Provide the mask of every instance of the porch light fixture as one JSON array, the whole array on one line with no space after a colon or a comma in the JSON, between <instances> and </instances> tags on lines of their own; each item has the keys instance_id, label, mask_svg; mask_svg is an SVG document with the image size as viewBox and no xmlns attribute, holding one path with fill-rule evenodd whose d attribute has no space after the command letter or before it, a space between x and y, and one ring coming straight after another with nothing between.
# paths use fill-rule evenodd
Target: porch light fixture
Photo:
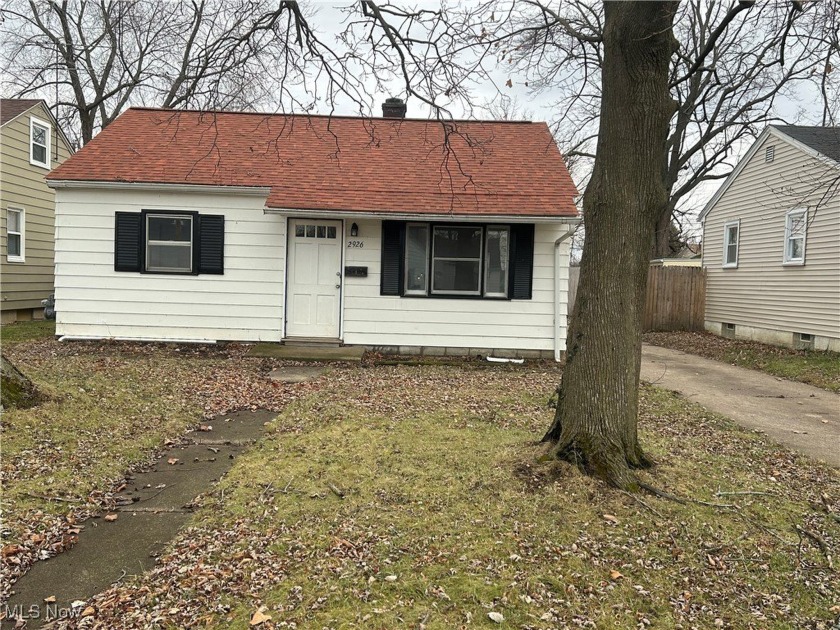
<instances>
[{"instance_id":1,"label":"porch light fixture","mask_svg":"<svg viewBox=\"0 0 840 630\"><path fill-rule=\"evenodd\" d=\"M358 226L355 222L351 225L350 232L350 236L355 237L359 236L358 235Z\"/></svg>"}]
</instances>

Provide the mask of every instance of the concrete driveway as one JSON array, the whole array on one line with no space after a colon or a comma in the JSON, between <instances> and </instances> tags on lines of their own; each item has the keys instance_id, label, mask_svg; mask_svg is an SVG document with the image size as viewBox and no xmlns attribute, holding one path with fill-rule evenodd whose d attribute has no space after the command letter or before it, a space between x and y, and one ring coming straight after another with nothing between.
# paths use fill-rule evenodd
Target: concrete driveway
<instances>
[{"instance_id":1,"label":"concrete driveway","mask_svg":"<svg viewBox=\"0 0 840 630\"><path fill-rule=\"evenodd\" d=\"M840 467L840 395L808 385L779 378L757 371L738 367L675 350L644 344L642 352L641 380L678 392L688 399L725 416L746 427L762 431L775 440L791 448L836 467Z\"/></svg>"}]
</instances>

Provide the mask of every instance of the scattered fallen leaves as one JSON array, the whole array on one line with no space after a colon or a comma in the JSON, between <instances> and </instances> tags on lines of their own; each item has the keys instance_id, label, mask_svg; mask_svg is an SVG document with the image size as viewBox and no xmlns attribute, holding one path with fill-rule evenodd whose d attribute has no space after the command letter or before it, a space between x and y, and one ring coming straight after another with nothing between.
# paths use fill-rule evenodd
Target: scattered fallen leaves
<instances>
[{"instance_id":1,"label":"scattered fallen leaves","mask_svg":"<svg viewBox=\"0 0 840 630\"><path fill-rule=\"evenodd\" d=\"M105 516L104 519L107 522L113 522L117 520L119 515L116 513L110 513Z\"/></svg>"},{"instance_id":2,"label":"scattered fallen leaves","mask_svg":"<svg viewBox=\"0 0 840 630\"><path fill-rule=\"evenodd\" d=\"M271 621L272 617L266 613L267 607L262 605L259 609L254 612L249 623L253 627L258 626L268 621Z\"/></svg>"}]
</instances>

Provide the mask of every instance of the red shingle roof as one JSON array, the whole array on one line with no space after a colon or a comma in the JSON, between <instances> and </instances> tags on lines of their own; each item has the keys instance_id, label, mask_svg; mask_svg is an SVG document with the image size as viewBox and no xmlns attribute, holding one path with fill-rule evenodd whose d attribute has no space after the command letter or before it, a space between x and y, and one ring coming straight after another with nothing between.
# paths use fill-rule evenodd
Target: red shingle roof
<instances>
[{"instance_id":1,"label":"red shingle roof","mask_svg":"<svg viewBox=\"0 0 840 630\"><path fill-rule=\"evenodd\" d=\"M0 125L4 125L11 120L32 107L42 102L42 99L0 99Z\"/></svg>"},{"instance_id":2,"label":"red shingle roof","mask_svg":"<svg viewBox=\"0 0 840 630\"><path fill-rule=\"evenodd\" d=\"M48 175L49 180L69 180L271 187L266 206L275 208L394 213L544 216L577 216L573 199L578 194L546 123L458 121L453 124L454 133L449 134L451 151L444 150L444 126L437 121L158 110L134 108L123 114L76 154Z\"/></svg>"}]
</instances>

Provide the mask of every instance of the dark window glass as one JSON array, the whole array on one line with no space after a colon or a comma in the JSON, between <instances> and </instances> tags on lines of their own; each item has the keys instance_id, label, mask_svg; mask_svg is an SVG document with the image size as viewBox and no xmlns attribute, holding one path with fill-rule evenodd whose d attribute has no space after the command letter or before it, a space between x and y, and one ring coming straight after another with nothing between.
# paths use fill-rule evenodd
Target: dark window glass
<instances>
[{"instance_id":1,"label":"dark window glass","mask_svg":"<svg viewBox=\"0 0 840 630\"><path fill-rule=\"evenodd\" d=\"M479 283L480 261L467 261L441 260L435 259L434 264L434 283L433 288L435 292L448 293L462 293L477 294L479 290Z\"/></svg>"},{"instance_id":2,"label":"dark window glass","mask_svg":"<svg viewBox=\"0 0 840 630\"><path fill-rule=\"evenodd\" d=\"M45 146L34 144L32 148L32 156L34 161L42 163L46 163L47 159L47 151Z\"/></svg>"},{"instance_id":3,"label":"dark window glass","mask_svg":"<svg viewBox=\"0 0 840 630\"><path fill-rule=\"evenodd\" d=\"M317 238L326 238L326 226L320 225L318 226L317 227Z\"/></svg>"},{"instance_id":4,"label":"dark window glass","mask_svg":"<svg viewBox=\"0 0 840 630\"><path fill-rule=\"evenodd\" d=\"M427 279L428 257L428 237L429 229L427 225L417 225L409 224L406 229L406 258L405 263L406 271L405 292L413 294L426 294L428 287Z\"/></svg>"},{"instance_id":5,"label":"dark window glass","mask_svg":"<svg viewBox=\"0 0 840 630\"><path fill-rule=\"evenodd\" d=\"M489 227L486 232L486 250L484 295L496 297L507 297L507 291L509 250L509 230L505 228Z\"/></svg>"},{"instance_id":6,"label":"dark window glass","mask_svg":"<svg viewBox=\"0 0 840 630\"><path fill-rule=\"evenodd\" d=\"M335 239L336 237L336 227L334 226L328 226L327 229L327 238L331 239Z\"/></svg>"},{"instance_id":7,"label":"dark window glass","mask_svg":"<svg viewBox=\"0 0 840 630\"><path fill-rule=\"evenodd\" d=\"M482 229L473 227L434 227L434 258L481 258Z\"/></svg>"},{"instance_id":8,"label":"dark window glass","mask_svg":"<svg viewBox=\"0 0 840 630\"><path fill-rule=\"evenodd\" d=\"M310 238L314 238L316 235L316 229L315 225L306 225L306 237Z\"/></svg>"},{"instance_id":9,"label":"dark window glass","mask_svg":"<svg viewBox=\"0 0 840 630\"><path fill-rule=\"evenodd\" d=\"M151 241L165 241L188 242L192 240L192 221L190 218L174 217L149 217L148 228L148 239Z\"/></svg>"},{"instance_id":10,"label":"dark window glass","mask_svg":"<svg viewBox=\"0 0 840 630\"><path fill-rule=\"evenodd\" d=\"M295 228L295 236L298 237L304 237L305 235L305 229L304 225L297 224Z\"/></svg>"}]
</instances>

